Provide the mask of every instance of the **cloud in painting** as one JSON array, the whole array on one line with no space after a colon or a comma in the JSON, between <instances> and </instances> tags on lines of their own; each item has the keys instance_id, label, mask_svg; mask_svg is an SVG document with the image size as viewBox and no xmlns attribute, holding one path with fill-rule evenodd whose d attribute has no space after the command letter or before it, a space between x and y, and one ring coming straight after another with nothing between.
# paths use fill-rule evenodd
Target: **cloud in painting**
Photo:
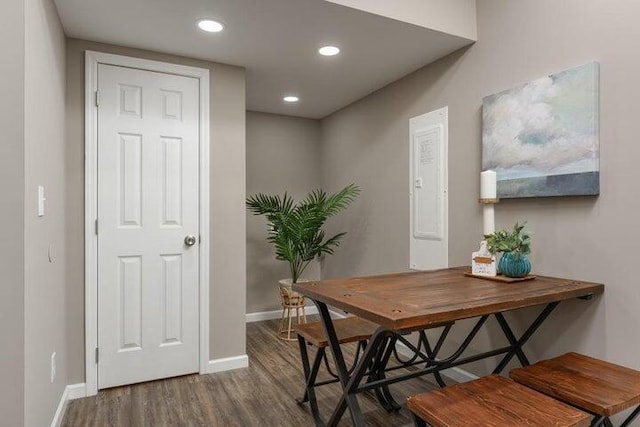
<instances>
[{"instance_id":1,"label":"cloud in painting","mask_svg":"<svg viewBox=\"0 0 640 427\"><path fill-rule=\"evenodd\" d=\"M521 87L486 97L483 101L483 168L496 170L500 179L506 179L587 172L597 170L598 147L597 130L594 114L596 100L593 63L554 75L536 80Z\"/></svg>"}]
</instances>

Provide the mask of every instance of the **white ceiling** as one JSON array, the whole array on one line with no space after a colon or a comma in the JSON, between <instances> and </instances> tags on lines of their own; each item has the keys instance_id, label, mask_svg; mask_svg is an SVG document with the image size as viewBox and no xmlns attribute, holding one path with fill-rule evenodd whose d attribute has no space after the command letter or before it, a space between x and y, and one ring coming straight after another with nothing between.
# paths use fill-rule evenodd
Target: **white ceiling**
<instances>
[{"instance_id":1,"label":"white ceiling","mask_svg":"<svg viewBox=\"0 0 640 427\"><path fill-rule=\"evenodd\" d=\"M251 110L314 118L321 118L405 75L471 42L471 40L320 0L55 0L66 34L72 37L180 55L246 67L247 71L247 109ZM225 32L214 34L204 33L195 26L200 18L214 18L226 25ZM324 44L338 45L343 52L335 57L321 57L316 50ZM300 103L286 105L281 98L288 93L300 96Z\"/></svg>"}]
</instances>

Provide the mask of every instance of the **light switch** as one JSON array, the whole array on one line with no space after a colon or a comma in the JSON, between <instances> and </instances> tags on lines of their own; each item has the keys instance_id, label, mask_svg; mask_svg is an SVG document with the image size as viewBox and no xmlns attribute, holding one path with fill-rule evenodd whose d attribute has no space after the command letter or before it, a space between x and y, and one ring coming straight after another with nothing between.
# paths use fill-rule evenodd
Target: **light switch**
<instances>
[{"instance_id":1,"label":"light switch","mask_svg":"<svg viewBox=\"0 0 640 427\"><path fill-rule=\"evenodd\" d=\"M44 192L44 187L42 186L38 186L38 216L41 217L45 215L45 202L46 200Z\"/></svg>"}]
</instances>

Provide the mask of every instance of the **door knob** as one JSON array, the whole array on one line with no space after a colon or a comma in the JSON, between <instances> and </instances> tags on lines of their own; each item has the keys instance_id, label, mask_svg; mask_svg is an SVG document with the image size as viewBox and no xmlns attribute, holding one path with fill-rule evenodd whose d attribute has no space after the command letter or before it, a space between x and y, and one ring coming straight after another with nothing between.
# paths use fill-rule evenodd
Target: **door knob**
<instances>
[{"instance_id":1,"label":"door knob","mask_svg":"<svg viewBox=\"0 0 640 427\"><path fill-rule=\"evenodd\" d=\"M188 246L192 246L196 243L197 239L196 236L192 235L187 235L184 240L184 243Z\"/></svg>"}]
</instances>

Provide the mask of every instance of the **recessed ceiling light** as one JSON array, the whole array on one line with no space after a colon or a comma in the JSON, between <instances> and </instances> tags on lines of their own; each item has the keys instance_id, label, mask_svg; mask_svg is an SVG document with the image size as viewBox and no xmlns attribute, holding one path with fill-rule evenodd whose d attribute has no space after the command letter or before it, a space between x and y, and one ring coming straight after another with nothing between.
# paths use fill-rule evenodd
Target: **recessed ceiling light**
<instances>
[{"instance_id":1,"label":"recessed ceiling light","mask_svg":"<svg viewBox=\"0 0 640 427\"><path fill-rule=\"evenodd\" d=\"M334 46L323 46L325 47L321 47L318 51L318 53L324 56L334 56L340 53L340 49L338 47Z\"/></svg>"},{"instance_id":2,"label":"recessed ceiling light","mask_svg":"<svg viewBox=\"0 0 640 427\"><path fill-rule=\"evenodd\" d=\"M299 98L296 96L285 96L283 99L283 101L290 103L295 103L299 101Z\"/></svg>"},{"instance_id":3,"label":"recessed ceiling light","mask_svg":"<svg viewBox=\"0 0 640 427\"><path fill-rule=\"evenodd\" d=\"M217 21L209 19L203 19L197 22L197 24L200 29L206 32L210 32L215 33L220 32L224 29L224 25L221 23Z\"/></svg>"}]
</instances>

